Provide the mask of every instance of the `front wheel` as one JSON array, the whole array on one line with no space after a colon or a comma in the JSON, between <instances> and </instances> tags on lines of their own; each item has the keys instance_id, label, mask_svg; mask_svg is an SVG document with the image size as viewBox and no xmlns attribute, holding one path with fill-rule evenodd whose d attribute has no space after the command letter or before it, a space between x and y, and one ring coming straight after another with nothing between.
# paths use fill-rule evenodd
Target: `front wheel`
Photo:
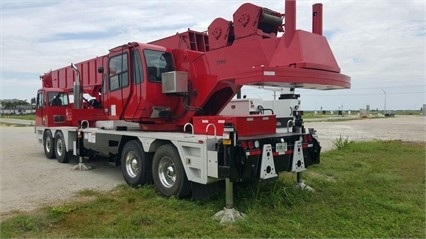
<instances>
[{"instance_id":1,"label":"front wheel","mask_svg":"<svg viewBox=\"0 0 426 239\"><path fill-rule=\"evenodd\" d=\"M173 145L167 144L161 146L157 149L153 159L152 171L153 173L153 179L156 190L166 197L175 196L182 198L188 196L191 192L190 184L185 173L179 154L176 148Z\"/></svg>"},{"instance_id":2,"label":"front wheel","mask_svg":"<svg viewBox=\"0 0 426 239\"><path fill-rule=\"evenodd\" d=\"M69 161L69 155L67 151L65 140L62 132L60 131L58 131L55 135L55 152L58 162L63 163L68 163Z\"/></svg>"},{"instance_id":3,"label":"front wheel","mask_svg":"<svg viewBox=\"0 0 426 239\"><path fill-rule=\"evenodd\" d=\"M143 151L142 146L139 141L135 140L130 140L132 141L127 142L124 147L122 151L121 158L121 163L122 173L124 178L128 185L135 187L144 185L150 182L151 178L151 163L148 157Z\"/></svg>"},{"instance_id":4,"label":"front wheel","mask_svg":"<svg viewBox=\"0 0 426 239\"><path fill-rule=\"evenodd\" d=\"M46 158L51 159L55 158L54 145L54 140L52 134L53 133L49 130L46 130L43 135L43 143L44 151Z\"/></svg>"}]
</instances>

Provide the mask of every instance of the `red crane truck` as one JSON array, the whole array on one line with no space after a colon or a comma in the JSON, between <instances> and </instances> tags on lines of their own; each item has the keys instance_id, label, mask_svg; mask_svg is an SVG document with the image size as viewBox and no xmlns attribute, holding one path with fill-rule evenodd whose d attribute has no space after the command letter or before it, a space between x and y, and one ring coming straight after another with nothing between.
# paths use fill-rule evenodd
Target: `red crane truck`
<instances>
[{"instance_id":1,"label":"red crane truck","mask_svg":"<svg viewBox=\"0 0 426 239\"><path fill-rule=\"evenodd\" d=\"M73 154L80 159L78 169L86 169L84 159L88 157L104 156L120 164L125 181L132 186L138 186L153 182L157 191L163 195L183 197L193 194L203 194L203 190L222 181L226 182L226 206L221 216L228 219L238 215L238 211L233 210L232 191L233 182L274 179L281 171L297 172L297 182L302 185L301 172L311 165L319 163L321 148L312 129L305 129L302 118L303 112L295 109L287 125L287 132L277 134L275 114L219 116L219 113L244 85L252 85L326 90L350 88L350 77L342 74L326 39L322 34L322 4L314 4L312 14L312 32L296 29L296 0L285 0L285 14L248 3L241 5L233 15L233 21L217 18L209 26L207 32L187 31L145 44L137 42L132 42L113 48L105 55L46 73L41 76L42 87L37 93L35 132L47 158L55 158L62 163L67 163Z\"/></svg>"}]
</instances>

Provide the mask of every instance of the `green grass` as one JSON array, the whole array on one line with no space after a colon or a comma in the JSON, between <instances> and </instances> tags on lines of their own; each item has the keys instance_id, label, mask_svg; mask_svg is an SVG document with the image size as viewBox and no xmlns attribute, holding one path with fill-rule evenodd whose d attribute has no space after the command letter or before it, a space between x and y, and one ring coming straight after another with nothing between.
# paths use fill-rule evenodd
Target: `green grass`
<instances>
[{"instance_id":1,"label":"green grass","mask_svg":"<svg viewBox=\"0 0 426 239\"><path fill-rule=\"evenodd\" d=\"M398 110L394 111L396 115L420 115L423 113L419 110Z\"/></svg>"},{"instance_id":2,"label":"green grass","mask_svg":"<svg viewBox=\"0 0 426 239\"><path fill-rule=\"evenodd\" d=\"M348 137L344 138L340 135L339 138L337 138L334 142L334 144L337 150L339 150L349 147L350 143L351 144L355 142L351 140L350 141Z\"/></svg>"},{"instance_id":3,"label":"green grass","mask_svg":"<svg viewBox=\"0 0 426 239\"><path fill-rule=\"evenodd\" d=\"M336 110L333 111L334 114L330 114L330 112L331 111L327 110L325 115L320 111L318 110L316 115L315 112L316 111L304 111L304 117L313 118L317 117L321 118L323 117L338 116L338 111ZM397 115L421 115L422 112L419 110L390 110L388 111L392 111ZM351 115L355 115L359 113L359 110L345 110L343 111L344 115L347 115L348 111L351 111ZM379 111L374 110L371 110L370 113L373 114L383 113L383 110L377 110Z\"/></svg>"},{"instance_id":4,"label":"green grass","mask_svg":"<svg viewBox=\"0 0 426 239\"><path fill-rule=\"evenodd\" d=\"M334 114L330 114L330 111L325 111L328 113L326 114L322 114L322 112L318 110L316 115L314 111L304 111L303 118L304 119L308 121L312 120L319 121L341 121L352 120L361 119L358 115L359 111L357 110L348 110L352 112L351 113L350 115L346 114L349 112L345 111L344 112L343 116L339 116L337 111L334 111ZM396 116L407 115L415 115L419 116L421 115L421 111L417 110L395 110L397 111L392 111L394 112ZM383 111L378 110L380 111L370 111L370 115L369 118L388 118L383 115Z\"/></svg>"},{"instance_id":5,"label":"green grass","mask_svg":"<svg viewBox=\"0 0 426 239\"><path fill-rule=\"evenodd\" d=\"M384 237L425 238L425 144L396 141L382 142L350 142L339 150L330 151L322 154L322 163L311 168L304 174L305 182L317 190L313 193L295 189L294 184L295 174L281 173L280 180L243 186L234 184L235 207L246 214L246 219L232 224L222 225L212 219L213 214L224 207L224 194L206 201L179 200L175 198L164 198L156 194L152 185L136 189L121 185L111 192L100 192L89 190L82 191L79 196L80 203L72 202L62 205L46 208L30 213L19 213L1 223L1 237L169 237L261 238L270 237L354 237L371 238Z\"/></svg>"},{"instance_id":6,"label":"green grass","mask_svg":"<svg viewBox=\"0 0 426 239\"><path fill-rule=\"evenodd\" d=\"M13 123L0 122L0 126L15 127L24 127L33 126L31 125L27 125L23 124Z\"/></svg>"},{"instance_id":7,"label":"green grass","mask_svg":"<svg viewBox=\"0 0 426 239\"><path fill-rule=\"evenodd\" d=\"M35 114L26 114L22 115L0 115L0 118L7 118L16 119L31 120L35 120Z\"/></svg>"}]
</instances>

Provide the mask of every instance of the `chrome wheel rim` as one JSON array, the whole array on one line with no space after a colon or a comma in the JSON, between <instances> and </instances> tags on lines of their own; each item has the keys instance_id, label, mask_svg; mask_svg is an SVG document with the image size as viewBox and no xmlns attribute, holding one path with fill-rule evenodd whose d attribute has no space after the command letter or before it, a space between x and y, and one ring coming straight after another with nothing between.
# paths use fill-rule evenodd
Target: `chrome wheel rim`
<instances>
[{"instance_id":1,"label":"chrome wheel rim","mask_svg":"<svg viewBox=\"0 0 426 239\"><path fill-rule=\"evenodd\" d=\"M126 170L128 175L133 178L137 176L140 171L140 166L138 162L137 157L135 152L129 152L126 157L125 163L126 165Z\"/></svg>"},{"instance_id":2,"label":"chrome wheel rim","mask_svg":"<svg viewBox=\"0 0 426 239\"><path fill-rule=\"evenodd\" d=\"M168 157L164 157L160 160L159 164L158 171L160 181L164 187L169 188L170 188L175 184L176 180L176 175L175 166L172 160Z\"/></svg>"},{"instance_id":3,"label":"chrome wheel rim","mask_svg":"<svg viewBox=\"0 0 426 239\"><path fill-rule=\"evenodd\" d=\"M51 137L46 137L45 142L45 146L46 152L50 152L49 153L51 152L53 147L52 142L52 141Z\"/></svg>"},{"instance_id":4,"label":"chrome wheel rim","mask_svg":"<svg viewBox=\"0 0 426 239\"><path fill-rule=\"evenodd\" d=\"M64 146L62 138L58 138L56 144L56 153L58 157L62 156L63 148Z\"/></svg>"}]
</instances>

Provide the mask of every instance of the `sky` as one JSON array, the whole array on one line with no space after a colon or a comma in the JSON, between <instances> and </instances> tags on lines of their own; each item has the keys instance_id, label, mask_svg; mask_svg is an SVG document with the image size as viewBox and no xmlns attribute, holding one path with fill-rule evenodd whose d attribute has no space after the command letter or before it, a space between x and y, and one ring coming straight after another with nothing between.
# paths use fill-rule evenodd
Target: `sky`
<instances>
[{"instance_id":1,"label":"sky","mask_svg":"<svg viewBox=\"0 0 426 239\"><path fill-rule=\"evenodd\" d=\"M98 56L107 54L109 49L128 42L148 42L191 29L197 31L205 31L210 23L218 16L232 21L232 15L242 3L248 2L280 12L284 12L284 0L153 0L134 1L106 0L102 1L90 0L70 0L66 1L44 0L0 0L0 99L13 99L30 100L41 86L39 76L49 71ZM424 0L326 0L318 2L323 3L324 13L323 30L343 74L351 76L351 89L327 91L296 89L296 93L301 95L302 110L330 110L347 109L358 110L369 105L371 109L420 109L426 102L425 54L426 18L425 12L426 4ZM311 6L319 1L299 0L297 4L297 29L311 30ZM243 87L242 94L248 97L269 100L274 99L274 92L253 87Z\"/></svg>"}]
</instances>

